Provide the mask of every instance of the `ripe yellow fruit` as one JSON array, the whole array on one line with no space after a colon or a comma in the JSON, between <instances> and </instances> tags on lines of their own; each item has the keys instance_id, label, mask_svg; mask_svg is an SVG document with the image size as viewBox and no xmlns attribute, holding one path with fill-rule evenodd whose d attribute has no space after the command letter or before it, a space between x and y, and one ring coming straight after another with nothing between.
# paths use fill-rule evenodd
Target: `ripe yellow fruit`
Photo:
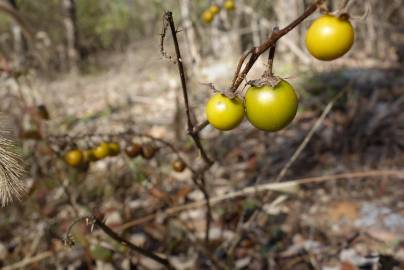
<instances>
[{"instance_id":1,"label":"ripe yellow fruit","mask_svg":"<svg viewBox=\"0 0 404 270\"><path fill-rule=\"evenodd\" d=\"M209 7L209 11L214 15L218 14L220 11L220 7L217 5L212 5Z\"/></svg>"},{"instance_id":2,"label":"ripe yellow fruit","mask_svg":"<svg viewBox=\"0 0 404 270\"><path fill-rule=\"evenodd\" d=\"M287 126L294 118L296 114L298 106L298 98L292 86L282 79L274 88L268 85L261 87L250 87L247 91L245 97L246 114L249 121L252 125L259 129L272 132L277 131Z\"/></svg>"},{"instance_id":3,"label":"ripe yellow fruit","mask_svg":"<svg viewBox=\"0 0 404 270\"><path fill-rule=\"evenodd\" d=\"M93 150L92 149L88 149L88 150L83 151L83 158L85 162L89 162L96 161L97 159L94 154Z\"/></svg>"},{"instance_id":4,"label":"ripe yellow fruit","mask_svg":"<svg viewBox=\"0 0 404 270\"><path fill-rule=\"evenodd\" d=\"M74 149L67 152L64 157L65 162L69 165L75 167L80 165L83 161L83 155L82 151L78 149Z\"/></svg>"},{"instance_id":5,"label":"ripe yellow fruit","mask_svg":"<svg viewBox=\"0 0 404 270\"><path fill-rule=\"evenodd\" d=\"M354 30L348 18L334 16L332 15L324 15L314 20L308 29L306 35L306 46L310 53L317 59L325 61L330 61L342 56L350 50L354 42Z\"/></svg>"},{"instance_id":6,"label":"ripe yellow fruit","mask_svg":"<svg viewBox=\"0 0 404 270\"><path fill-rule=\"evenodd\" d=\"M226 0L223 5L223 7L227 10L234 10L235 8L235 4L234 0Z\"/></svg>"},{"instance_id":7,"label":"ripe yellow fruit","mask_svg":"<svg viewBox=\"0 0 404 270\"><path fill-rule=\"evenodd\" d=\"M92 150L97 160L102 159L108 156L109 154L109 147L108 143L104 142L103 142L100 144Z\"/></svg>"},{"instance_id":8,"label":"ripe yellow fruit","mask_svg":"<svg viewBox=\"0 0 404 270\"><path fill-rule=\"evenodd\" d=\"M112 143L108 143L109 151L109 155L112 156L117 156L120 152L120 146L119 144L115 142L110 142Z\"/></svg>"},{"instance_id":9,"label":"ripe yellow fruit","mask_svg":"<svg viewBox=\"0 0 404 270\"><path fill-rule=\"evenodd\" d=\"M215 93L209 100L206 106L205 111L207 118L208 122L214 127L221 130L230 130L236 127L240 124L244 117L244 108L242 102L237 98L231 99L220 93Z\"/></svg>"},{"instance_id":10,"label":"ripe yellow fruit","mask_svg":"<svg viewBox=\"0 0 404 270\"><path fill-rule=\"evenodd\" d=\"M201 17L203 22L208 24L212 22L214 18L214 14L209 10L205 10L202 14L202 16Z\"/></svg>"}]
</instances>

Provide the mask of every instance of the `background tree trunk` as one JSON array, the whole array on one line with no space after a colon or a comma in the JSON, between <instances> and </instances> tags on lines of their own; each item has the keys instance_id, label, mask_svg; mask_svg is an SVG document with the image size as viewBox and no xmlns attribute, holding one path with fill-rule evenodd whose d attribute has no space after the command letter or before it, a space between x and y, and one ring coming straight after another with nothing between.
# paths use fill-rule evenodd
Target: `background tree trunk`
<instances>
[{"instance_id":1,"label":"background tree trunk","mask_svg":"<svg viewBox=\"0 0 404 270\"><path fill-rule=\"evenodd\" d=\"M14 52L16 56L15 58L16 66L17 69L22 69L26 66L27 62L28 47L28 43L22 32L22 30L20 26L17 22L13 22L11 28L12 28L13 40ZM9 4L17 11L18 10L18 6L16 0L8 0Z\"/></svg>"},{"instance_id":2,"label":"background tree trunk","mask_svg":"<svg viewBox=\"0 0 404 270\"><path fill-rule=\"evenodd\" d=\"M198 43L196 39L196 34L190 13L191 9L192 11L191 0L181 0L180 4L181 8L181 13L183 20L183 28L184 26L187 41L188 49L193 63L197 64L200 62L201 58L198 46L197 45Z\"/></svg>"},{"instance_id":3,"label":"background tree trunk","mask_svg":"<svg viewBox=\"0 0 404 270\"><path fill-rule=\"evenodd\" d=\"M80 58L79 31L78 33L77 21L76 4L75 0L63 0L63 4L65 12L64 24L66 32L66 42L67 56L69 64L69 68L72 70L77 69Z\"/></svg>"},{"instance_id":4,"label":"background tree trunk","mask_svg":"<svg viewBox=\"0 0 404 270\"><path fill-rule=\"evenodd\" d=\"M299 16L300 12L300 6L299 1L293 0L277 0L274 6L275 13L278 18L279 28L283 28ZM288 33L288 40L287 42L298 45L300 44L300 38L301 36L297 28L292 31ZM286 59L288 61L292 61L296 60L296 56L292 53L288 53ZM279 48L282 50L282 47Z\"/></svg>"}]
</instances>

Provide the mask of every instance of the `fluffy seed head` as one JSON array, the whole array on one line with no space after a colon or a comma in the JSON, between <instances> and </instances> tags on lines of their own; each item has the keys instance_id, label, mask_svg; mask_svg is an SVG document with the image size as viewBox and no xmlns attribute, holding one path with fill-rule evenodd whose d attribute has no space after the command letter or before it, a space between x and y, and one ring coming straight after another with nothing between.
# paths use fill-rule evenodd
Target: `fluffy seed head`
<instances>
[{"instance_id":1,"label":"fluffy seed head","mask_svg":"<svg viewBox=\"0 0 404 270\"><path fill-rule=\"evenodd\" d=\"M15 140L13 140L12 133L9 128L9 124L6 120L4 116L0 116L0 205L3 207L11 202L16 198L20 200L25 191L25 187L22 181L24 170L23 161L20 155L16 150Z\"/></svg>"}]
</instances>

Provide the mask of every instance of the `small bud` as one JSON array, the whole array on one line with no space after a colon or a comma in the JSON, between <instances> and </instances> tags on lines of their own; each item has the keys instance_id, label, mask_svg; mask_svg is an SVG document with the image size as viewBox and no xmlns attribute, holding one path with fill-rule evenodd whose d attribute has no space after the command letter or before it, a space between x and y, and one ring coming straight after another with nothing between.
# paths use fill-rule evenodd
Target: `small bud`
<instances>
[{"instance_id":1,"label":"small bud","mask_svg":"<svg viewBox=\"0 0 404 270\"><path fill-rule=\"evenodd\" d=\"M137 157L138 156L142 153L142 147L141 145L137 143L132 143L134 144L129 145L125 148L125 152L128 157L133 158Z\"/></svg>"},{"instance_id":2,"label":"small bud","mask_svg":"<svg viewBox=\"0 0 404 270\"><path fill-rule=\"evenodd\" d=\"M177 172L183 172L185 170L186 166L186 165L182 160L178 159L178 160L173 161L172 166L173 170Z\"/></svg>"}]
</instances>

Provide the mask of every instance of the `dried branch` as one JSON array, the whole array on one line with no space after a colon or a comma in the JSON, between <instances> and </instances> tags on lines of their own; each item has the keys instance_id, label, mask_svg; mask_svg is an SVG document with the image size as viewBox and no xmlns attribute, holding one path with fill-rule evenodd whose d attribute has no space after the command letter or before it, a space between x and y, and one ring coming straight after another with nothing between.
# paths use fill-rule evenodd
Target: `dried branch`
<instances>
[{"instance_id":1,"label":"dried branch","mask_svg":"<svg viewBox=\"0 0 404 270\"><path fill-rule=\"evenodd\" d=\"M189 103L187 83L186 75L181 54L177 36L177 32L172 15L172 12L167 11L164 16L165 22L168 22L171 32L174 44L177 61L176 61L178 68L181 81L182 91L184 100L185 108L187 119L187 130L189 135L193 139L194 143L199 150L200 154L206 165L202 169L197 172L193 171L193 175L192 179L194 183L199 189L203 194L206 201L207 210L206 211L206 221L205 244L208 245L209 241L209 236L210 226L212 218L211 213L210 197L206 187L206 183L204 173L209 169L213 162L208 156L200 140L199 131L203 129L207 125L206 121L202 122L196 129L191 117L190 107Z\"/></svg>"},{"instance_id":2,"label":"dried branch","mask_svg":"<svg viewBox=\"0 0 404 270\"><path fill-rule=\"evenodd\" d=\"M165 20L169 23L170 28L173 39L177 60L177 64L180 76L185 106L187 119L188 134L191 136L195 144L199 150L202 157L204 161L208 164L213 164L213 162L207 155L200 141L199 134L193 132L194 128L194 123L193 125L190 109L188 96L188 92L186 80L186 75L181 54L177 37L177 33L171 12L167 11L164 16Z\"/></svg>"},{"instance_id":3,"label":"dried branch","mask_svg":"<svg viewBox=\"0 0 404 270\"><path fill-rule=\"evenodd\" d=\"M37 263L48 258L56 256L55 255L53 252L49 251L44 251L46 252L39 253L39 254L32 257L28 257L14 264L2 267L1 269L4 270L11 270L22 269L32 264Z\"/></svg>"},{"instance_id":4,"label":"dried branch","mask_svg":"<svg viewBox=\"0 0 404 270\"><path fill-rule=\"evenodd\" d=\"M200 123L194 127L192 133L196 134L200 132L202 130L207 126L209 125L209 122L206 120L204 120L204 121Z\"/></svg>"}]
</instances>

